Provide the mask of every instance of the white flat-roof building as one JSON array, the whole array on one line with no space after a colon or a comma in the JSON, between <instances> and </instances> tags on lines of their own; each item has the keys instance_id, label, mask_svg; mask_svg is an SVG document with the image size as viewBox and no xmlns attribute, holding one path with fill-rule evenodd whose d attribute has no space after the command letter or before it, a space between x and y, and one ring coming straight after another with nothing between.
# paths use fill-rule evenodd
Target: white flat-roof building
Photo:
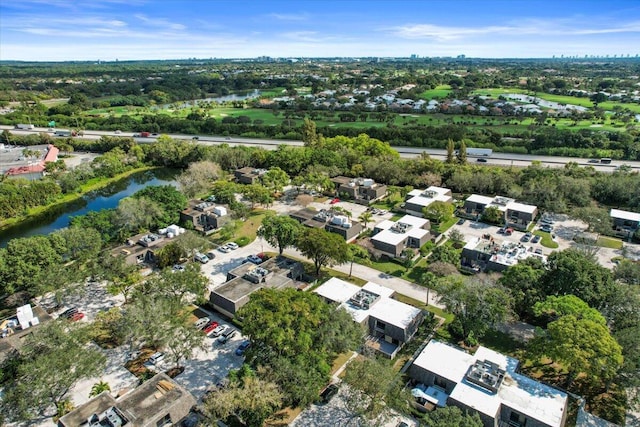
<instances>
[{"instance_id":1,"label":"white flat-roof building","mask_svg":"<svg viewBox=\"0 0 640 427\"><path fill-rule=\"evenodd\" d=\"M413 190L407 194L405 199L404 210L409 214L417 216L423 216L422 209L437 201L448 203L453 201L452 193L450 189L435 186L431 186L425 190Z\"/></svg>"},{"instance_id":2,"label":"white flat-roof building","mask_svg":"<svg viewBox=\"0 0 640 427\"><path fill-rule=\"evenodd\" d=\"M489 197L475 194L471 194L465 201L463 209L464 213L468 216L479 218L487 207L492 207L496 208L504 214L505 225L521 230L525 230L538 214L537 206L520 203L511 198L501 196Z\"/></svg>"},{"instance_id":3,"label":"white flat-roof building","mask_svg":"<svg viewBox=\"0 0 640 427\"><path fill-rule=\"evenodd\" d=\"M396 300L392 298L395 292L393 290L371 282L366 283L362 288L337 278L332 278L313 291L328 301L338 304L340 309L345 309L355 321L365 327L370 336L367 340L367 345L393 359L404 343L410 340L423 320L422 310Z\"/></svg>"},{"instance_id":4,"label":"white flat-roof building","mask_svg":"<svg viewBox=\"0 0 640 427\"><path fill-rule=\"evenodd\" d=\"M640 213L633 212L616 209L611 209L610 216L613 221L613 229L618 236L629 238L640 228Z\"/></svg>"},{"instance_id":5,"label":"white flat-roof building","mask_svg":"<svg viewBox=\"0 0 640 427\"><path fill-rule=\"evenodd\" d=\"M430 236L430 221L426 219L420 218L410 215L405 215L397 221L393 221L385 220L375 225L371 239L373 246L384 254L393 258L401 255L402 251L406 248L419 248L429 240Z\"/></svg>"},{"instance_id":6,"label":"white flat-roof building","mask_svg":"<svg viewBox=\"0 0 640 427\"><path fill-rule=\"evenodd\" d=\"M463 248L461 255L461 267L466 270L471 272L494 271L502 271L511 266L515 265L521 260L530 257L538 257L545 261L545 256L528 251L526 246L520 243L494 240L491 236L489 239L475 237L470 239Z\"/></svg>"},{"instance_id":7,"label":"white flat-roof building","mask_svg":"<svg viewBox=\"0 0 640 427\"><path fill-rule=\"evenodd\" d=\"M473 355L460 349L432 339L409 369L409 374L414 381L420 383L412 392L418 402L427 405L439 406L454 405L466 410L478 413L485 427L512 426L563 427L566 420L568 397L566 393L536 381L517 372L518 360L481 346Z\"/></svg>"}]
</instances>

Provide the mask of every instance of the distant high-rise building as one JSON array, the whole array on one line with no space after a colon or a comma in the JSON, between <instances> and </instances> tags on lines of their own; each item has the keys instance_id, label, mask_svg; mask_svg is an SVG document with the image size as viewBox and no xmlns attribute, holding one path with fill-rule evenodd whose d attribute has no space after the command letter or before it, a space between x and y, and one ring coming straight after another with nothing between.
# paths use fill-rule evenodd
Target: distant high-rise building
<instances>
[{"instance_id":1,"label":"distant high-rise building","mask_svg":"<svg viewBox=\"0 0 640 427\"><path fill-rule=\"evenodd\" d=\"M417 59L418 57L418 55L416 54L411 54L410 57L410 59Z\"/></svg>"},{"instance_id":2,"label":"distant high-rise building","mask_svg":"<svg viewBox=\"0 0 640 427\"><path fill-rule=\"evenodd\" d=\"M457 59L465 59L466 55L462 54L461 54L457 56Z\"/></svg>"}]
</instances>

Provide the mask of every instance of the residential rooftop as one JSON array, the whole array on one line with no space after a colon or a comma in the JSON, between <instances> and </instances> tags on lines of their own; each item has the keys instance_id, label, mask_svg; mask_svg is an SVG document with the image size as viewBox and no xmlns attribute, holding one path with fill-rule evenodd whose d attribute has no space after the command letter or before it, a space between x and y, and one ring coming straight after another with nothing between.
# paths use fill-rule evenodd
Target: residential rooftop
<instances>
[{"instance_id":1,"label":"residential rooftop","mask_svg":"<svg viewBox=\"0 0 640 427\"><path fill-rule=\"evenodd\" d=\"M504 212L507 210L522 212L533 214L537 209L537 207L533 205L529 205L517 202L514 199L502 196L489 197L487 196L473 194L467 198L465 201L484 205L487 207L495 207Z\"/></svg>"},{"instance_id":2,"label":"residential rooftop","mask_svg":"<svg viewBox=\"0 0 640 427\"><path fill-rule=\"evenodd\" d=\"M375 225L375 228L383 230L371 237L372 240L376 240L394 245L396 245L408 237L412 237L419 240L429 233L429 230L423 229L422 227L430 222L428 219L420 218L410 215L405 215L397 221L393 221L385 220Z\"/></svg>"},{"instance_id":3,"label":"residential rooftop","mask_svg":"<svg viewBox=\"0 0 640 427\"><path fill-rule=\"evenodd\" d=\"M489 262L510 266L517 264L521 260L535 255L533 253L528 251L526 246L520 243L505 241L499 241L492 238L486 239L475 237L470 239L464 247L463 250L470 250L490 255Z\"/></svg>"},{"instance_id":4,"label":"residential rooftop","mask_svg":"<svg viewBox=\"0 0 640 427\"><path fill-rule=\"evenodd\" d=\"M451 190L446 188L434 186L431 186L425 190L414 189L407 194L406 201L408 203L424 207L428 206L435 201L448 202L452 202Z\"/></svg>"},{"instance_id":5,"label":"residential rooftop","mask_svg":"<svg viewBox=\"0 0 640 427\"><path fill-rule=\"evenodd\" d=\"M633 212L616 209L611 209L610 216L612 218L616 218L625 220L632 221L640 222L640 213Z\"/></svg>"}]
</instances>

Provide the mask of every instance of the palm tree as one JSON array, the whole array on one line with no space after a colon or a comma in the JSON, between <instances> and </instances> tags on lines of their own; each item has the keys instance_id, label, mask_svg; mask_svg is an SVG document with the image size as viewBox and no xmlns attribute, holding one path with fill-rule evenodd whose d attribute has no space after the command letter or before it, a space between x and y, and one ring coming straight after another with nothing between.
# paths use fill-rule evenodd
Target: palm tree
<instances>
[{"instance_id":1,"label":"palm tree","mask_svg":"<svg viewBox=\"0 0 640 427\"><path fill-rule=\"evenodd\" d=\"M110 385L106 382L101 380L100 382L96 383L92 386L91 391L89 397L91 397L96 396L105 391L111 391Z\"/></svg>"},{"instance_id":2,"label":"palm tree","mask_svg":"<svg viewBox=\"0 0 640 427\"><path fill-rule=\"evenodd\" d=\"M363 223L365 229L367 228L367 224L373 221L373 217L370 211L365 211L358 217L359 221Z\"/></svg>"}]
</instances>

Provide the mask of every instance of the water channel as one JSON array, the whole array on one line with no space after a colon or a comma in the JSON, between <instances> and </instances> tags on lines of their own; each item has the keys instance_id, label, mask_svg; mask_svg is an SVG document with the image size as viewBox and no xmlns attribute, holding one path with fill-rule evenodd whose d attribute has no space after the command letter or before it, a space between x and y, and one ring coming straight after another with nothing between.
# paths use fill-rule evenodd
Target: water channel
<instances>
[{"instance_id":1,"label":"water channel","mask_svg":"<svg viewBox=\"0 0 640 427\"><path fill-rule=\"evenodd\" d=\"M0 247L5 247L9 241L14 238L26 237L43 234L48 234L54 231L68 226L71 217L85 214L89 212L117 207L120 200L148 186L169 185L175 185L175 172L170 170L159 170L140 172L113 183L103 188L89 193L73 202L58 206L37 217L26 220L14 226L0 231Z\"/></svg>"}]
</instances>

